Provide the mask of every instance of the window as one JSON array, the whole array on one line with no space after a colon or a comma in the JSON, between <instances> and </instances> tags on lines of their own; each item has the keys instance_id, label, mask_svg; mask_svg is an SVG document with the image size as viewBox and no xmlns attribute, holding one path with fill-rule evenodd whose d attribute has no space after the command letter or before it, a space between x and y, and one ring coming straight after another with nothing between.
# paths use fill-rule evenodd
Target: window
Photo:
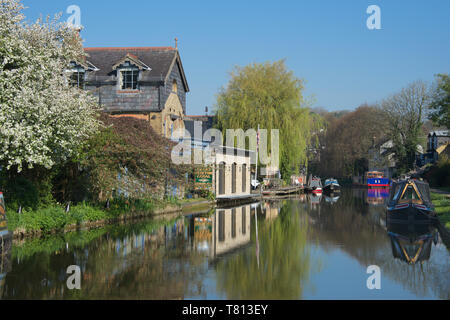
<instances>
[{"instance_id":1,"label":"window","mask_svg":"<svg viewBox=\"0 0 450 320\"><path fill-rule=\"evenodd\" d=\"M415 189L412 185L409 185L404 192L399 203L406 203L410 202L415 203L421 203L421 200Z\"/></svg>"},{"instance_id":2,"label":"window","mask_svg":"<svg viewBox=\"0 0 450 320\"><path fill-rule=\"evenodd\" d=\"M128 90L126 89L133 90L137 90L137 85L139 70L137 69L127 69L121 71L122 77L122 85L121 89L124 90Z\"/></svg>"},{"instance_id":3,"label":"window","mask_svg":"<svg viewBox=\"0 0 450 320\"><path fill-rule=\"evenodd\" d=\"M69 80L69 82L72 86L77 87L81 89L84 89L85 80L84 82L85 76L85 72L83 71L75 71L71 73Z\"/></svg>"},{"instance_id":4,"label":"window","mask_svg":"<svg viewBox=\"0 0 450 320\"><path fill-rule=\"evenodd\" d=\"M68 81L71 86L76 87L83 89L84 89L85 81L85 68L79 64L75 62L70 62L70 67L67 71Z\"/></svg>"},{"instance_id":5,"label":"window","mask_svg":"<svg viewBox=\"0 0 450 320\"><path fill-rule=\"evenodd\" d=\"M174 78L172 85L172 91L176 93L177 91L177 82Z\"/></svg>"}]
</instances>

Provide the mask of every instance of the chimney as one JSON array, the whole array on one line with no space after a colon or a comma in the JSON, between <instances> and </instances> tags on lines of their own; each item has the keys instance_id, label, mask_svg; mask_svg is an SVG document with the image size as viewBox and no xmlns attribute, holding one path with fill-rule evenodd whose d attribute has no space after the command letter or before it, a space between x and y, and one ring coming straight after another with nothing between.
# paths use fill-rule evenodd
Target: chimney
<instances>
[{"instance_id":1,"label":"chimney","mask_svg":"<svg viewBox=\"0 0 450 320\"><path fill-rule=\"evenodd\" d=\"M177 49L178 42L178 38L175 38L175 49Z\"/></svg>"}]
</instances>

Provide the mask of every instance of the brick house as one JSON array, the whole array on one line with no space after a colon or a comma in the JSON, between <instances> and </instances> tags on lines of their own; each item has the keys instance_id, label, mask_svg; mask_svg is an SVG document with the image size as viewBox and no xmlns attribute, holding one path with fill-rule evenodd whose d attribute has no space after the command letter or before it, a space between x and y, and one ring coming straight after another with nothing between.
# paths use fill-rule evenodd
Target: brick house
<instances>
[{"instance_id":1,"label":"brick house","mask_svg":"<svg viewBox=\"0 0 450 320\"><path fill-rule=\"evenodd\" d=\"M104 111L114 116L131 116L147 120L156 132L170 139L173 132L179 128L184 128L184 116L186 112L186 95L189 89L178 49L171 47L115 47L113 48L84 48L87 56L83 63L73 63L70 72L70 79L73 84L90 91L95 95Z\"/></svg>"}]
</instances>

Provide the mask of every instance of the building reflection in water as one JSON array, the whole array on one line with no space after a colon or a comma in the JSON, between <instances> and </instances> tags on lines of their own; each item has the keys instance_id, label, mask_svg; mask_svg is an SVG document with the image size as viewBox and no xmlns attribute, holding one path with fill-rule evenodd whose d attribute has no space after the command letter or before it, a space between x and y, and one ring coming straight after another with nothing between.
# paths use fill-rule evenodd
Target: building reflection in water
<instances>
[{"instance_id":1,"label":"building reflection in water","mask_svg":"<svg viewBox=\"0 0 450 320\"><path fill-rule=\"evenodd\" d=\"M206 252L207 256L213 258L217 256L239 248L250 243L250 233L251 205L247 205L231 208L216 209L213 215L189 216L190 230L190 238L193 239L194 245L197 251Z\"/></svg>"}]
</instances>

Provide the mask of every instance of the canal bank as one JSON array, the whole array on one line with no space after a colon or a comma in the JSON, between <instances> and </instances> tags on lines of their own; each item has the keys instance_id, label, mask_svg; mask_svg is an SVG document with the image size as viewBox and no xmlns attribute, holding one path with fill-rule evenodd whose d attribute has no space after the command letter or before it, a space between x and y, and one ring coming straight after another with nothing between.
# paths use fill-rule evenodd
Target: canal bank
<instances>
[{"instance_id":1,"label":"canal bank","mask_svg":"<svg viewBox=\"0 0 450 320\"><path fill-rule=\"evenodd\" d=\"M8 223L8 227L14 239L34 237L39 237L48 234L65 233L78 230L84 230L92 228L96 228L108 225L124 223L142 220L142 219L186 212L199 211L216 207L216 201L203 199L180 202L172 202L146 203L141 200L136 200L136 204L131 200L127 200L123 203L118 204L116 203L108 204L108 209L89 205L84 203L76 206L63 208L58 206L34 211L27 211L25 210L20 213L11 211L7 211Z\"/></svg>"},{"instance_id":2,"label":"canal bank","mask_svg":"<svg viewBox=\"0 0 450 320\"><path fill-rule=\"evenodd\" d=\"M102 209L85 204L81 204L77 206L69 207L65 210L61 207L48 208L42 210L18 213L17 212L7 211L8 221L8 227L14 239L19 239L33 237L38 237L49 234L65 233L80 230L87 230L93 228L97 228L108 225L138 222L144 219L164 216L174 214L184 215L196 212L204 212L219 207L229 207L257 202L262 199L257 196L253 195L249 197L224 198L219 200L197 199L192 199L173 202L160 202L156 205L133 205L133 200L126 200L126 206L117 206L113 203L109 205L110 209Z\"/></svg>"}]
</instances>

